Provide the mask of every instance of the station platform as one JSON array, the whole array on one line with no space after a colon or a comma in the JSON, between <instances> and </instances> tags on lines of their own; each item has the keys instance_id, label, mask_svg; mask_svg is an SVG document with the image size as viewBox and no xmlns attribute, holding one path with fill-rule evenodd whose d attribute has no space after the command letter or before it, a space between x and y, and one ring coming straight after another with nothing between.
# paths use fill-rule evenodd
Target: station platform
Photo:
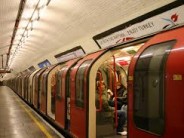
<instances>
[{"instance_id":1,"label":"station platform","mask_svg":"<svg viewBox=\"0 0 184 138\"><path fill-rule=\"evenodd\" d=\"M0 138L65 138L47 123L32 109L9 88L5 86L0 86Z\"/></svg>"}]
</instances>

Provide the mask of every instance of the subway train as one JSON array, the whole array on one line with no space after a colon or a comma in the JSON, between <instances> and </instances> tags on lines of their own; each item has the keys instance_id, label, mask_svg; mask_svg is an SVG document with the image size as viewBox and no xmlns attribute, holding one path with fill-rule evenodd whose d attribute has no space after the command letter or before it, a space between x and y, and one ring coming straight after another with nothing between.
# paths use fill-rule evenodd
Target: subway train
<instances>
[{"instance_id":1,"label":"subway train","mask_svg":"<svg viewBox=\"0 0 184 138\"><path fill-rule=\"evenodd\" d=\"M184 132L184 77L184 27L180 26L167 30L136 40L135 40L90 53L82 57L60 63L25 74L20 74L15 77L3 83L8 86L43 115L51 119L59 127L71 134L72 137L79 138L112 137L116 135L116 130L118 117L115 109L115 115L106 117L101 116L104 111L102 108L102 102L101 97L96 98L96 81L103 81L108 89L109 89L113 92L115 96L114 100L117 101L116 89L117 83L121 83L124 86L127 93L127 124L124 126L127 131L127 138L184 138ZM100 105L97 108L96 101L99 101Z\"/></svg>"}]
</instances>

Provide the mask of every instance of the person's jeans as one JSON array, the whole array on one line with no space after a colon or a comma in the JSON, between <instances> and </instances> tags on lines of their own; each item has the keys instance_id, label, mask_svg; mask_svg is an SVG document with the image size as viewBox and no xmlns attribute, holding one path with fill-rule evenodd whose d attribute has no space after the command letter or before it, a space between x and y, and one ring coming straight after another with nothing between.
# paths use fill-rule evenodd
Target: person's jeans
<instances>
[{"instance_id":1,"label":"person's jeans","mask_svg":"<svg viewBox=\"0 0 184 138\"><path fill-rule=\"evenodd\" d=\"M122 132L123 130L123 126L124 126L126 121L126 117L125 112L121 110L117 110L118 121L117 132Z\"/></svg>"}]
</instances>

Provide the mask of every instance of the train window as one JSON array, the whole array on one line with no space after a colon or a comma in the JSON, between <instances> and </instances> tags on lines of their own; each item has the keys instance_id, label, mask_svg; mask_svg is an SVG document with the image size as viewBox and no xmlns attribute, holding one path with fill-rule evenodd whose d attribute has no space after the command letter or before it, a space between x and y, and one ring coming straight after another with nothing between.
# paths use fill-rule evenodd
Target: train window
<instances>
[{"instance_id":1,"label":"train window","mask_svg":"<svg viewBox=\"0 0 184 138\"><path fill-rule=\"evenodd\" d=\"M62 72L60 71L56 73L56 80L57 78L56 85L56 97L57 99L61 99L61 86L62 88L61 82L61 78Z\"/></svg>"},{"instance_id":2,"label":"train window","mask_svg":"<svg viewBox=\"0 0 184 138\"><path fill-rule=\"evenodd\" d=\"M65 78L63 76L63 72L65 71L66 67L65 65L64 67L62 67L60 71L56 74L57 81L56 82L56 92L57 98L61 100L62 96L62 94L63 86L61 86L65 83L62 83L66 80L64 80Z\"/></svg>"},{"instance_id":3,"label":"train window","mask_svg":"<svg viewBox=\"0 0 184 138\"><path fill-rule=\"evenodd\" d=\"M44 74L43 77L43 95L46 95L47 91L47 74Z\"/></svg>"},{"instance_id":4,"label":"train window","mask_svg":"<svg viewBox=\"0 0 184 138\"><path fill-rule=\"evenodd\" d=\"M69 71L70 73L70 69L66 76L66 96L69 97L70 97L70 86L69 88L70 84L70 75Z\"/></svg>"},{"instance_id":5,"label":"train window","mask_svg":"<svg viewBox=\"0 0 184 138\"><path fill-rule=\"evenodd\" d=\"M165 125L164 118L164 80L165 66L169 52L176 41L169 41L162 43L158 44L148 47L140 56L138 60L135 68L134 81L134 113L134 121L137 127L155 134L159 135L163 134L164 128L164 123Z\"/></svg>"},{"instance_id":6,"label":"train window","mask_svg":"<svg viewBox=\"0 0 184 138\"><path fill-rule=\"evenodd\" d=\"M84 95L85 89L84 91L84 86L86 86L85 77L86 77L85 74L86 69L89 67L92 61L93 60L88 60L84 62L83 62L81 66L79 68L77 72L76 79L76 90L75 103L77 107L79 107L83 108L84 106Z\"/></svg>"}]
</instances>

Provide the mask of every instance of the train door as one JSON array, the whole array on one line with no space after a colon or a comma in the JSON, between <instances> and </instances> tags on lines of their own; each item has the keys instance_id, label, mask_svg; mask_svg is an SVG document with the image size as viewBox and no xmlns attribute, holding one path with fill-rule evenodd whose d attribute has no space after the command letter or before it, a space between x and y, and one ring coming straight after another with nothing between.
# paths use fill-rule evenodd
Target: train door
<instances>
[{"instance_id":1,"label":"train door","mask_svg":"<svg viewBox=\"0 0 184 138\"><path fill-rule=\"evenodd\" d=\"M47 73L44 73L42 83L43 84L41 94L41 98L42 110L45 115L47 111L46 112L47 108L46 110L47 104Z\"/></svg>"},{"instance_id":2,"label":"train door","mask_svg":"<svg viewBox=\"0 0 184 138\"><path fill-rule=\"evenodd\" d=\"M35 108L39 109L40 107L39 95L40 91L40 78L41 74L45 71L46 68L44 68L40 70L36 73L35 78L34 82L35 81L34 83L35 85L35 90L33 91L34 95L33 93L34 96L34 99L33 104Z\"/></svg>"},{"instance_id":3,"label":"train door","mask_svg":"<svg viewBox=\"0 0 184 138\"><path fill-rule=\"evenodd\" d=\"M25 95L24 99L27 101L28 96L27 89L27 82L28 84L27 80L28 74L26 74L24 78L24 90L25 94L23 95Z\"/></svg>"},{"instance_id":4,"label":"train door","mask_svg":"<svg viewBox=\"0 0 184 138\"><path fill-rule=\"evenodd\" d=\"M37 84L36 83L36 74L42 69L38 69L35 73L34 71L34 75L33 73L31 84L32 84L31 93L32 97L31 95L32 98L31 99L32 103L31 101L32 105L34 105L35 99L34 100L35 96L35 92Z\"/></svg>"},{"instance_id":5,"label":"train door","mask_svg":"<svg viewBox=\"0 0 184 138\"><path fill-rule=\"evenodd\" d=\"M22 78L22 98L25 99L26 93L25 87L26 85L26 81L25 83L26 78L26 74L24 74Z\"/></svg>"},{"instance_id":6,"label":"train door","mask_svg":"<svg viewBox=\"0 0 184 138\"><path fill-rule=\"evenodd\" d=\"M50 69L48 73L47 80L47 115L54 120L55 120L55 116L56 102L56 75L55 75L57 71L61 68L62 65L58 64L59 65L56 65L51 68Z\"/></svg>"},{"instance_id":7,"label":"train door","mask_svg":"<svg viewBox=\"0 0 184 138\"><path fill-rule=\"evenodd\" d=\"M28 74L27 83L27 100L29 103L30 104L31 104L30 100L31 98L30 94L31 96L30 91L30 77L33 72L30 72L29 76Z\"/></svg>"},{"instance_id":8,"label":"train door","mask_svg":"<svg viewBox=\"0 0 184 138\"><path fill-rule=\"evenodd\" d=\"M17 94L20 95L19 90L19 83L20 85L19 80L19 76L17 76L16 89Z\"/></svg>"},{"instance_id":9,"label":"train door","mask_svg":"<svg viewBox=\"0 0 184 138\"><path fill-rule=\"evenodd\" d=\"M70 130L72 135L78 137L83 138L88 137L89 121L89 89L89 85L88 81L90 66L100 54L102 54L103 51L98 51L100 52L93 53L87 56L80 60L78 62L71 70L70 77L70 90L71 94L70 103Z\"/></svg>"},{"instance_id":10,"label":"train door","mask_svg":"<svg viewBox=\"0 0 184 138\"><path fill-rule=\"evenodd\" d=\"M47 79L48 69L46 69L43 73L40 78L40 86L41 84L40 89L40 109L41 113L46 114L46 99L47 85Z\"/></svg>"},{"instance_id":11,"label":"train door","mask_svg":"<svg viewBox=\"0 0 184 138\"><path fill-rule=\"evenodd\" d=\"M171 137L183 138L184 136L183 129L184 131L184 122L183 124L184 116L183 108L184 106L184 98L183 94L184 88L183 86L184 82L183 78L184 70L184 60L182 60L184 56L184 40L183 36L184 32L184 27L168 31L157 35L153 38L140 50L132 61L130 65L129 74L129 114L128 113L129 119L129 138L173 138Z\"/></svg>"},{"instance_id":12,"label":"train door","mask_svg":"<svg viewBox=\"0 0 184 138\"><path fill-rule=\"evenodd\" d=\"M63 75L62 75L65 68L65 66L63 67L58 71L56 73L56 107L55 118L56 122L61 128L65 128L65 105L66 107L65 100L65 96L64 98L65 92L63 92L63 88L65 81L63 81Z\"/></svg>"},{"instance_id":13,"label":"train door","mask_svg":"<svg viewBox=\"0 0 184 138\"><path fill-rule=\"evenodd\" d=\"M40 83L41 84L40 89L40 111L44 114L48 113L47 112L47 96L48 82L48 76L50 72L55 66L56 65L52 66L51 66L46 69L41 76Z\"/></svg>"},{"instance_id":14,"label":"train door","mask_svg":"<svg viewBox=\"0 0 184 138\"><path fill-rule=\"evenodd\" d=\"M19 76L16 77L15 86L15 90L18 95L19 95L18 91L19 83Z\"/></svg>"},{"instance_id":15,"label":"train door","mask_svg":"<svg viewBox=\"0 0 184 138\"><path fill-rule=\"evenodd\" d=\"M28 86L28 98L29 96L28 100L30 104L33 104L33 91L34 87L33 82L34 74L35 76L36 72L40 71L38 70L37 70L32 73L31 74L28 81L29 81Z\"/></svg>"},{"instance_id":16,"label":"train door","mask_svg":"<svg viewBox=\"0 0 184 138\"><path fill-rule=\"evenodd\" d=\"M56 76L56 116L56 123L61 127L67 130L69 130L70 116L70 99L69 82L69 71L72 66L76 63L77 59L76 59L69 61L65 63L64 64L61 68L61 69L57 71Z\"/></svg>"},{"instance_id":17,"label":"train door","mask_svg":"<svg viewBox=\"0 0 184 138\"><path fill-rule=\"evenodd\" d=\"M18 80L17 91L19 96L21 96L22 92L21 89L22 91L21 87L22 89L21 76L18 76Z\"/></svg>"},{"instance_id":18,"label":"train door","mask_svg":"<svg viewBox=\"0 0 184 138\"><path fill-rule=\"evenodd\" d=\"M29 97L28 89L28 85L29 81L28 83L29 77L31 73L30 72L26 75L25 80L25 100L28 101Z\"/></svg>"},{"instance_id":19,"label":"train door","mask_svg":"<svg viewBox=\"0 0 184 138\"><path fill-rule=\"evenodd\" d=\"M21 97L24 98L24 75L22 75L21 78Z\"/></svg>"},{"instance_id":20,"label":"train door","mask_svg":"<svg viewBox=\"0 0 184 138\"><path fill-rule=\"evenodd\" d=\"M27 93L26 88L26 79L27 73L25 73L22 78L22 95L23 99L27 100L25 99L27 98L26 95L27 97L26 93L27 95L26 91Z\"/></svg>"},{"instance_id":21,"label":"train door","mask_svg":"<svg viewBox=\"0 0 184 138\"><path fill-rule=\"evenodd\" d=\"M95 62L91 70L94 70L91 72L95 72L95 68L97 70L95 82L95 92L93 84L94 79L88 79L91 81L90 84L90 98L95 97L96 115L96 129L95 132L91 126L90 133L94 133L94 131L96 135L92 134L90 134L97 138L106 137L118 137L117 134L117 128L122 128L119 125L121 120L123 128L118 130L118 132L125 132L122 134L126 135L126 130L127 130L126 126L127 100L127 74L130 60L137 51L143 44L142 42L137 42L134 44L129 44L131 45L125 48L122 46L112 49L108 51ZM120 112L124 113L124 115L120 120L119 114ZM95 110L93 106L90 106L91 110Z\"/></svg>"}]
</instances>

